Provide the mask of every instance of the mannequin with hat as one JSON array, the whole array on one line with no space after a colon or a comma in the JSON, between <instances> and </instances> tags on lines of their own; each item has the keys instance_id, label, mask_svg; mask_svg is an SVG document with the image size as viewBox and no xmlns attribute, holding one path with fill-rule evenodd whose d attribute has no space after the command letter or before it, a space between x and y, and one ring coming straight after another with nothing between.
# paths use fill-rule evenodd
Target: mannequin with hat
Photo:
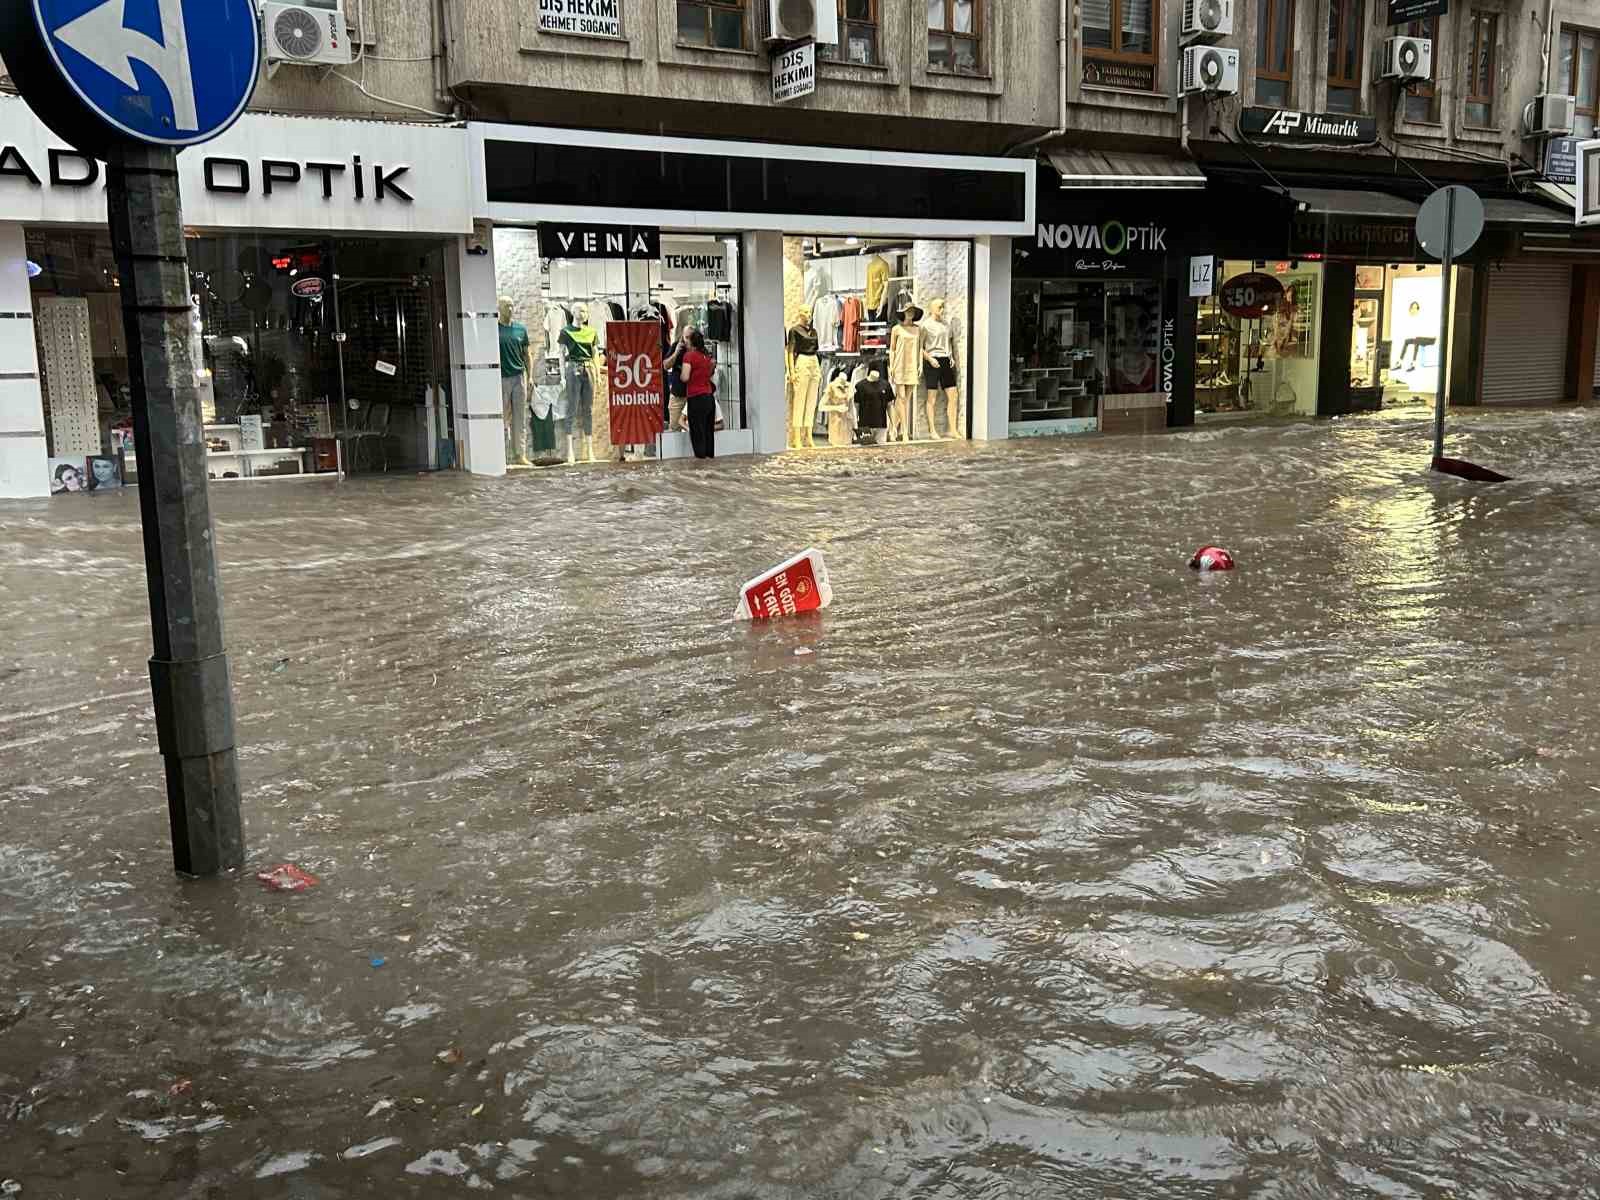
<instances>
[{"instance_id":1,"label":"mannequin with hat","mask_svg":"<svg viewBox=\"0 0 1600 1200\"><path fill-rule=\"evenodd\" d=\"M894 389L894 403L889 419L888 440L909 442L911 438L911 418L917 389L922 382L923 352L923 331L919 323L924 315L923 310L912 302L902 311L900 322L892 328L889 343L889 377Z\"/></svg>"}]
</instances>

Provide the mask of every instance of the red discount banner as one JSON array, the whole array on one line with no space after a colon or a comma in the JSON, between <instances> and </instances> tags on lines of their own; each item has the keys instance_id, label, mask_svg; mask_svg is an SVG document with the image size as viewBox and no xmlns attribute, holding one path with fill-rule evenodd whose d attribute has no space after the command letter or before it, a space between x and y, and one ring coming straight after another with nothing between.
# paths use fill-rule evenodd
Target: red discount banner
<instances>
[{"instance_id":1,"label":"red discount banner","mask_svg":"<svg viewBox=\"0 0 1600 1200\"><path fill-rule=\"evenodd\" d=\"M662 375L661 324L654 321L612 322L606 324L610 435L612 444L617 446L645 444L654 441L664 428Z\"/></svg>"}]
</instances>

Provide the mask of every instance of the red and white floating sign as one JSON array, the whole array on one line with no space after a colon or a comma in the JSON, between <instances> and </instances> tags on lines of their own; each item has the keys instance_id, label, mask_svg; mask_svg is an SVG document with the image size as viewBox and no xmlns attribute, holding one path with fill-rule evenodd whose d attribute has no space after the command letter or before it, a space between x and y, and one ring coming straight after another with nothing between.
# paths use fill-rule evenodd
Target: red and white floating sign
<instances>
[{"instance_id":1,"label":"red and white floating sign","mask_svg":"<svg viewBox=\"0 0 1600 1200\"><path fill-rule=\"evenodd\" d=\"M813 548L798 554L744 585L735 615L737 619L763 620L827 608L833 597L826 567L821 552Z\"/></svg>"}]
</instances>

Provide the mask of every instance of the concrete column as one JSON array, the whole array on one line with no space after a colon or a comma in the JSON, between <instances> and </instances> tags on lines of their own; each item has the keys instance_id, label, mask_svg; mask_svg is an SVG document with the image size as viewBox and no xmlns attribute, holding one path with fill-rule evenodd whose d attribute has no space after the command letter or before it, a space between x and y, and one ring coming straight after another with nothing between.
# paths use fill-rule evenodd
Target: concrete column
<instances>
[{"instance_id":1,"label":"concrete column","mask_svg":"<svg viewBox=\"0 0 1600 1200\"><path fill-rule=\"evenodd\" d=\"M972 318L972 439L977 440L1003 440L1009 437L1009 371L1012 282L1012 238L990 237L975 240L973 311Z\"/></svg>"},{"instance_id":2,"label":"concrete column","mask_svg":"<svg viewBox=\"0 0 1600 1200\"><path fill-rule=\"evenodd\" d=\"M467 254L467 238L457 237L449 248L447 278L455 435L459 465L473 474L499 476L506 474L505 434L500 383L496 279L493 253Z\"/></svg>"},{"instance_id":3,"label":"concrete column","mask_svg":"<svg viewBox=\"0 0 1600 1200\"><path fill-rule=\"evenodd\" d=\"M785 386L784 260L782 235L773 231L742 234L741 284L743 296L746 413L753 435L753 451L757 454L781 453L787 446L787 404Z\"/></svg>"},{"instance_id":4,"label":"concrete column","mask_svg":"<svg viewBox=\"0 0 1600 1200\"><path fill-rule=\"evenodd\" d=\"M49 477L40 379L22 225L0 223L0 498L49 497Z\"/></svg>"}]
</instances>

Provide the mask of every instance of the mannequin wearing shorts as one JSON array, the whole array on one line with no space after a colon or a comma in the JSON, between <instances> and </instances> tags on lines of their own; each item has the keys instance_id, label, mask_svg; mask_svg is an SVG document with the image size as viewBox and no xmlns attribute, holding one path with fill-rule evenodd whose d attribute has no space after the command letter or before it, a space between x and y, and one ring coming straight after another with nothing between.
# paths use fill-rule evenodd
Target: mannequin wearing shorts
<instances>
[{"instance_id":1,"label":"mannequin wearing shorts","mask_svg":"<svg viewBox=\"0 0 1600 1200\"><path fill-rule=\"evenodd\" d=\"M583 461L594 462L592 435L594 388L592 368L597 356L597 332L589 323L587 307L580 305L574 311L573 322L563 329L559 340L564 356L564 393L574 436L569 437L568 461L577 461L573 437L581 436L583 443Z\"/></svg>"},{"instance_id":2,"label":"mannequin wearing shorts","mask_svg":"<svg viewBox=\"0 0 1600 1200\"><path fill-rule=\"evenodd\" d=\"M930 437L938 439L937 401L942 391L946 401L949 438L958 439L964 436L959 417L958 378L955 370L952 333L945 321L945 302L942 298L930 301L928 314L922 323L923 381L925 392Z\"/></svg>"},{"instance_id":3,"label":"mannequin wearing shorts","mask_svg":"<svg viewBox=\"0 0 1600 1200\"><path fill-rule=\"evenodd\" d=\"M527 453L528 427L528 368L530 357L529 339L526 327L513 321L514 305L509 297L501 297L498 302L499 350L504 420L509 436L508 462L512 465L531 466Z\"/></svg>"}]
</instances>

